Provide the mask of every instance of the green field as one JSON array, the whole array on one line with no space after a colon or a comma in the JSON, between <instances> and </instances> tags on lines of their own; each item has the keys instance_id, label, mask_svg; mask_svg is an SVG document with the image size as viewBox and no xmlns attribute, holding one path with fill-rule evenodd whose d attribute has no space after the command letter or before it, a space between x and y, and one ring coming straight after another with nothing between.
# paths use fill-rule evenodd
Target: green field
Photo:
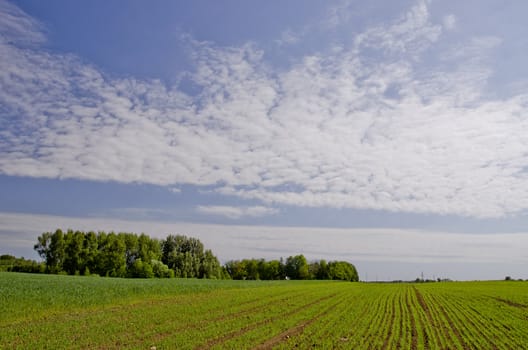
<instances>
[{"instance_id":1,"label":"green field","mask_svg":"<svg viewBox=\"0 0 528 350\"><path fill-rule=\"evenodd\" d=\"M460 282L417 284L375 284L315 281L226 281L179 279L122 279L6 273L0 273L0 349L114 348L149 349L204 349L208 348L231 349L312 348L341 349L523 349L528 345L528 282Z\"/></svg>"}]
</instances>

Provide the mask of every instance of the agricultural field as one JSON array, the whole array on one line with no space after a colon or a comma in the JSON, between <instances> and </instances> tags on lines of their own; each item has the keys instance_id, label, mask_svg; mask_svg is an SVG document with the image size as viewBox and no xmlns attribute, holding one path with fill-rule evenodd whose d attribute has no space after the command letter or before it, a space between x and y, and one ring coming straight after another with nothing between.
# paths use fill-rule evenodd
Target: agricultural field
<instances>
[{"instance_id":1,"label":"agricultural field","mask_svg":"<svg viewBox=\"0 0 528 350\"><path fill-rule=\"evenodd\" d=\"M289 349L293 348L352 349L522 349L528 344L528 282L455 282L420 284L387 284L314 281L225 281L186 279L129 279L0 273L0 349L154 349Z\"/></svg>"}]
</instances>

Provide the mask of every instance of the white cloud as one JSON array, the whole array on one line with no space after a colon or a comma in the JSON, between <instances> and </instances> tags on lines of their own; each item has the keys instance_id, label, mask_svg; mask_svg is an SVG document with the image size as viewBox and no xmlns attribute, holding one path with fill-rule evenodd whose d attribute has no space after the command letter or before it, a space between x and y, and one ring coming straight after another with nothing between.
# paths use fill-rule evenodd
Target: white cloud
<instances>
[{"instance_id":1,"label":"white cloud","mask_svg":"<svg viewBox=\"0 0 528 350\"><path fill-rule=\"evenodd\" d=\"M296 44L300 42L315 31L333 31L347 24L351 19L351 12L357 15L359 10L356 8L352 10L350 6L354 3L350 0L342 0L332 3L329 2L326 10L322 13L322 17L319 19L304 25L299 28L295 29L288 28L282 32L279 39L275 40L275 43L280 46L284 46Z\"/></svg>"},{"instance_id":2,"label":"white cloud","mask_svg":"<svg viewBox=\"0 0 528 350\"><path fill-rule=\"evenodd\" d=\"M328 28L332 29L336 28L346 22L350 19L350 13L349 8L353 1L347 0L341 0L334 4L330 5L322 21L322 25Z\"/></svg>"},{"instance_id":3,"label":"white cloud","mask_svg":"<svg viewBox=\"0 0 528 350\"><path fill-rule=\"evenodd\" d=\"M0 19L1 23L0 28L0 40L3 42L8 41L12 38L16 38L17 42L24 45L31 45L45 42L46 38L44 34L45 28L43 25L29 16L19 8L17 6L13 5L6 1L0 1Z\"/></svg>"},{"instance_id":4,"label":"white cloud","mask_svg":"<svg viewBox=\"0 0 528 350\"><path fill-rule=\"evenodd\" d=\"M426 1L417 1L417 3L399 19L393 23L386 25L375 26L358 35L355 40L357 46L356 51L359 56L365 48L383 51L387 53L396 54L403 54L412 59L418 59L419 55L433 43L437 41L441 33L441 27L430 22L430 15Z\"/></svg>"},{"instance_id":5,"label":"white cloud","mask_svg":"<svg viewBox=\"0 0 528 350\"><path fill-rule=\"evenodd\" d=\"M452 30L456 28L456 18L453 14L449 14L449 15L444 16L443 21L443 27L447 30Z\"/></svg>"},{"instance_id":6,"label":"white cloud","mask_svg":"<svg viewBox=\"0 0 528 350\"><path fill-rule=\"evenodd\" d=\"M181 189L176 187L171 187L170 186L169 191L175 194L177 194L181 193Z\"/></svg>"},{"instance_id":7,"label":"white cloud","mask_svg":"<svg viewBox=\"0 0 528 350\"><path fill-rule=\"evenodd\" d=\"M452 233L420 230L384 229L371 228L349 229L303 227L282 227L194 224L182 222L164 223L142 220L132 221L98 218L82 218L6 213L0 213L0 245L4 253L15 253L29 257L38 235L58 228L90 231L143 232L157 238L164 238L169 234L183 234L198 238L223 261L245 258L279 258L302 253L309 259L345 260L356 264L363 279L367 272L373 280L376 274L381 278L414 279L424 270L427 274L458 279L500 279L510 275L526 278L528 232L491 234ZM438 267L432 270L435 263Z\"/></svg>"},{"instance_id":8,"label":"white cloud","mask_svg":"<svg viewBox=\"0 0 528 350\"><path fill-rule=\"evenodd\" d=\"M296 33L289 29L287 30L282 32L281 36L280 38L276 40L276 42L279 46L295 44L295 43L299 42L301 35Z\"/></svg>"},{"instance_id":9,"label":"white cloud","mask_svg":"<svg viewBox=\"0 0 528 350\"><path fill-rule=\"evenodd\" d=\"M196 209L198 212L207 214L212 215L217 215L226 217L232 219L238 219L242 217L258 217L272 215L278 213L277 209L260 206L243 207L225 206L197 206Z\"/></svg>"},{"instance_id":10,"label":"white cloud","mask_svg":"<svg viewBox=\"0 0 528 350\"><path fill-rule=\"evenodd\" d=\"M275 203L301 206L362 208L423 213L451 214L480 217L502 217L525 211L528 206L528 121L522 116L528 113L528 95L522 94L494 100L483 92L493 71L488 58L498 45L496 37L477 38L445 54L438 66L424 66L420 57L442 39L442 26L431 23L427 2L420 1L402 16L391 23L371 27L356 36L355 44L299 58L289 69L275 70L264 60L264 53L255 43L235 47L221 47L188 39L197 70L187 77L202 90L197 96L191 96L177 88L154 80L118 79L109 77L72 55L51 53L25 44L29 38L41 38L43 34L34 20L18 10L0 14L0 107L0 173L8 175L150 183L176 188L183 184L206 186L219 193L263 201L268 206Z\"/></svg>"}]
</instances>

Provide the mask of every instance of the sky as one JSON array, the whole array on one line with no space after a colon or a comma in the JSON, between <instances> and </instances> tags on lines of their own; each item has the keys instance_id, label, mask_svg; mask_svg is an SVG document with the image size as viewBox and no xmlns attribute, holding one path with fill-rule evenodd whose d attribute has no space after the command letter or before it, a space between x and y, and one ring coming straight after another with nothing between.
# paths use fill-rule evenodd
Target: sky
<instances>
[{"instance_id":1,"label":"sky","mask_svg":"<svg viewBox=\"0 0 528 350\"><path fill-rule=\"evenodd\" d=\"M127 1L0 1L0 253L38 259L33 247L39 234L56 228L146 233L161 239L172 233L197 237L223 261L245 258L276 258L303 253L308 259L344 260L355 264L363 281L419 278L483 279L528 278L528 65L528 32L524 18L528 3L485 1L270 1Z\"/></svg>"}]
</instances>

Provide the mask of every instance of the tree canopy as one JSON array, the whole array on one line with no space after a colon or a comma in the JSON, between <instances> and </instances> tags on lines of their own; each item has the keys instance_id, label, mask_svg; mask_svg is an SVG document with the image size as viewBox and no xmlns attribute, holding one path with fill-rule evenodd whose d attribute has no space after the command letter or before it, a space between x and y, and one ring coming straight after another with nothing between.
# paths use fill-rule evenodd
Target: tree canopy
<instances>
[{"instance_id":1,"label":"tree canopy","mask_svg":"<svg viewBox=\"0 0 528 350\"><path fill-rule=\"evenodd\" d=\"M103 276L120 277L179 277L222 278L222 269L220 263L210 250L204 250L203 244L197 239L179 235L170 235L164 240L154 239L145 234L102 232L95 233L69 230L65 233L58 228L54 233L46 232L38 237L38 241L34 248L45 262L45 272L85 275L95 274Z\"/></svg>"},{"instance_id":2,"label":"tree canopy","mask_svg":"<svg viewBox=\"0 0 528 350\"><path fill-rule=\"evenodd\" d=\"M44 261L43 264L25 262L19 271L77 275L95 275L115 277L149 278L154 277L172 277L222 279L229 278L243 280L278 280L283 279L306 280L312 279L331 280L358 281L358 274L353 264L343 261L328 261L322 260L310 262L301 254L278 260L248 259L228 261L223 267L211 250L205 249L203 243L196 238L171 234L162 240L152 238L145 234L102 232L87 232L58 229L54 232L46 232L39 236L34 248ZM11 271L19 268L11 266Z\"/></svg>"},{"instance_id":3,"label":"tree canopy","mask_svg":"<svg viewBox=\"0 0 528 350\"><path fill-rule=\"evenodd\" d=\"M355 281L359 281L357 270L353 264L343 261L332 261L328 263L324 260L309 262L303 255L289 256L284 263L284 259L267 261L263 259L249 259L228 261L225 265L226 272L234 279L255 280L275 280L284 279L307 280L311 279L326 280L334 280Z\"/></svg>"}]
</instances>

